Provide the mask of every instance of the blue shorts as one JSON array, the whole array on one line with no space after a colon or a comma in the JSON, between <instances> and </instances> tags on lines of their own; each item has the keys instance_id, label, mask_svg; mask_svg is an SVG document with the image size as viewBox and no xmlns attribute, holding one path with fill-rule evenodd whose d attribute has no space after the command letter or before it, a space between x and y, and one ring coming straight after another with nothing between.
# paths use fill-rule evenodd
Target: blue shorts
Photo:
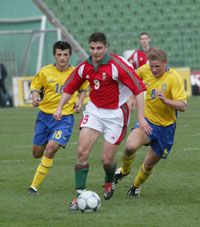
<instances>
[{"instance_id":1,"label":"blue shorts","mask_svg":"<svg viewBox=\"0 0 200 227\"><path fill-rule=\"evenodd\" d=\"M146 119L146 120L151 127L152 129L152 133L149 135L147 136L150 138L150 142L148 145L152 146L151 147L156 153L160 158L166 159L168 155L169 154L174 142L174 138L176 126L176 123L170 125L165 127L163 126L158 126L152 123ZM138 128L139 126L137 122L134 127L134 128Z\"/></svg>"},{"instance_id":2,"label":"blue shorts","mask_svg":"<svg viewBox=\"0 0 200 227\"><path fill-rule=\"evenodd\" d=\"M52 140L59 144L63 147L65 147L71 136L74 124L74 117L72 113L72 115L68 115L62 116L61 120L59 121L58 121L54 119L52 114L47 114L41 111L40 111L37 116L34 133L33 142L34 145L42 146L47 144L50 140Z\"/></svg>"}]
</instances>

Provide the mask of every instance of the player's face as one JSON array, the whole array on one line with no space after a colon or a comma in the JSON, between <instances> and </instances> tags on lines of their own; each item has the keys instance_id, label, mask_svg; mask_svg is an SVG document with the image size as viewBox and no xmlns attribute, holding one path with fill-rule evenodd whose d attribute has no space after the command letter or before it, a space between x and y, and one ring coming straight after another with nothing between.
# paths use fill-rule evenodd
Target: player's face
<instances>
[{"instance_id":1,"label":"player's face","mask_svg":"<svg viewBox=\"0 0 200 227\"><path fill-rule=\"evenodd\" d=\"M149 62L151 71L152 71L153 75L157 78L161 76L165 73L166 67L166 63L162 63L164 62L157 60L153 60L155 61L150 60Z\"/></svg>"},{"instance_id":2,"label":"player's face","mask_svg":"<svg viewBox=\"0 0 200 227\"><path fill-rule=\"evenodd\" d=\"M107 51L107 46L100 42L92 42L89 44L90 48L90 53L92 58L92 62L95 64L98 64L104 57Z\"/></svg>"},{"instance_id":3,"label":"player's face","mask_svg":"<svg viewBox=\"0 0 200 227\"><path fill-rule=\"evenodd\" d=\"M140 44L142 47L142 48L146 49L145 50L150 48L150 42L151 40L149 36L145 34L143 35L141 35L139 40Z\"/></svg>"},{"instance_id":4,"label":"player's face","mask_svg":"<svg viewBox=\"0 0 200 227\"><path fill-rule=\"evenodd\" d=\"M69 63L70 56L69 49L62 50L60 49L56 49L55 55L54 55L56 62L56 66L58 69L62 69L68 67Z\"/></svg>"}]
</instances>

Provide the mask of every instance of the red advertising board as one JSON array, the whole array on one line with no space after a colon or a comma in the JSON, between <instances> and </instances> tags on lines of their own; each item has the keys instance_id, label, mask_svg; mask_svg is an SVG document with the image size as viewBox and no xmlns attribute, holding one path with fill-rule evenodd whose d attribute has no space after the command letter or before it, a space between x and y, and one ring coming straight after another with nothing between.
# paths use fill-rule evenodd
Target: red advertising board
<instances>
[{"instance_id":1,"label":"red advertising board","mask_svg":"<svg viewBox=\"0 0 200 227\"><path fill-rule=\"evenodd\" d=\"M200 71L191 71L190 81L191 83L192 91L192 95L200 95Z\"/></svg>"}]
</instances>

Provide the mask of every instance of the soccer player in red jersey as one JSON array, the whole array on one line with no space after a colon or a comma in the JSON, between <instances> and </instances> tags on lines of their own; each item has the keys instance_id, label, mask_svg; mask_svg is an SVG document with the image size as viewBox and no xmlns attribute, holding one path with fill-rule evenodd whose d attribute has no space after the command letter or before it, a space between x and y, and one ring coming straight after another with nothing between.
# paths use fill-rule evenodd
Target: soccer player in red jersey
<instances>
[{"instance_id":1,"label":"soccer player in red jersey","mask_svg":"<svg viewBox=\"0 0 200 227\"><path fill-rule=\"evenodd\" d=\"M62 116L62 107L67 103L71 96L86 80L89 81L90 87L90 100L86 106L80 126L81 128L77 150L77 158L75 168L75 185L77 193L77 196L86 189L86 181L89 169L89 162L88 164L89 155L94 144L102 133L104 137L104 142L101 157L105 173L104 194L104 199L110 199L114 192L114 175L116 167L115 156L118 146L125 137L128 124L130 111L127 104L128 99L133 93L136 97L138 108L138 114L139 126L141 130L150 134L151 128L144 119L144 97L143 93L146 89L144 84L135 72L131 64L127 62L124 58L115 54L107 52L107 41L104 33L97 32L90 35L89 40L90 55L88 59L82 62L75 70L66 81L63 94L53 117L57 120L61 120ZM77 201L75 198L70 205L70 210L78 210Z\"/></svg>"},{"instance_id":2,"label":"soccer player in red jersey","mask_svg":"<svg viewBox=\"0 0 200 227\"><path fill-rule=\"evenodd\" d=\"M139 36L139 42L141 47L140 49L136 49L133 53L128 59L128 60L133 66L136 69L147 63L147 53L150 49L151 48L150 44L151 42L151 38L149 34L150 33L145 32L141 32Z\"/></svg>"}]
</instances>

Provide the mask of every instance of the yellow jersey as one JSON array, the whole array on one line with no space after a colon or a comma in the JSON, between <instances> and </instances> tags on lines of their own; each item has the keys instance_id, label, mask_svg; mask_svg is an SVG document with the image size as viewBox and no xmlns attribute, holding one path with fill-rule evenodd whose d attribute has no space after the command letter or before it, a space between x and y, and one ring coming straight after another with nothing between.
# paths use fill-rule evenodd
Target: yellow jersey
<instances>
[{"instance_id":1,"label":"yellow jersey","mask_svg":"<svg viewBox=\"0 0 200 227\"><path fill-rule=\"evenodd\" d=\"M161 77L157 78L152 74L149 64L146 64L136 70L137 73L142 80L145 84L147 89L145 95L145 117L151 122L156 125L163 126L167 126L174 123L176 120L177 112L165 104L158 98L157 98L155 94L156 90L162 91L165 97L172 100L181 100L186 102L186 93L184 88L183 81L178 73L172 68L167 69Z\"/></svg>"},{"instance_id":2,"label":"yellow jersey","mask_svg":"<svg viewBox=\"0 0 200 227\"><path fill-rule=\"evenodd\" d=\"M64 83L76 67L71 66L66 69L66 70L62 72L57 69L54 64L50 64L45 66L34 76L34 77L31 83L30 89L31 93L32 91L36 91L43 92L44 97L40 103L39 108L42 111L48 114L54 114L63 92ZM65 115L69 115L74 113L74 105L78 98L78 92L76 91L72 96L67 104L63 107L62 114ZM88 88L88 83L84 83L80 88L80 90L87 90Z\"/></svg>"}]
</instances>

